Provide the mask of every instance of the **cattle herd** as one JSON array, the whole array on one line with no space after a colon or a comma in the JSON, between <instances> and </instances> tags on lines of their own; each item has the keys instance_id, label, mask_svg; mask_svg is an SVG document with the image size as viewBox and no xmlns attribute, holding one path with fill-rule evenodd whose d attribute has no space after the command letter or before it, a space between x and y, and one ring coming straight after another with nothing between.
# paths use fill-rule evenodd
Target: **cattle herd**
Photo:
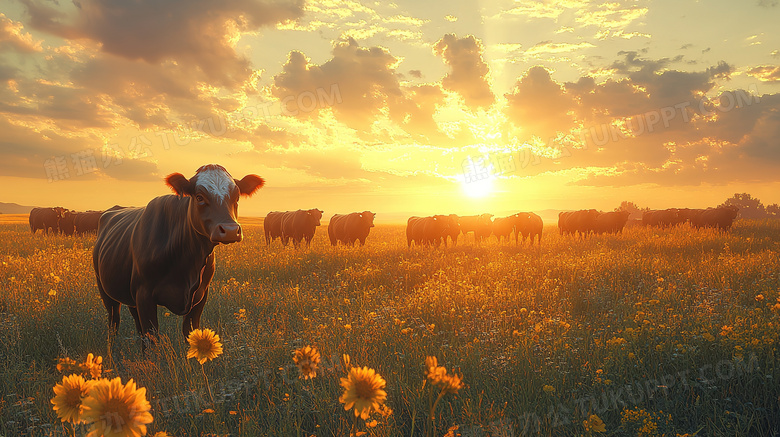
<instances>
[{"instance_id":1,"label":"cattle herd","mask_svg":"<svg viewBox=\"0 0 780 437\"><path fill-rule=\"evenodd\" d=\"M530 236L530 244L541 243L543 224L541 217L531 212L522 212L505 217L493 218L492 214L460 216L454 214L423 217L410 217L407 221L406 233L407 245L434 246L457 244L458 236L473 233L474 242L481 243L494 234L499 242L510 241L512 234L517 245L521 236L523 244ZM594 209L563 212L559 213L558 226L560 234L584 237L592 234L621 233L624 227L638 226L657 227L671 227L687 223L694 228L713 228L729 230L739 210L734 205L714 208L700 209L679 208L645 211L641 219L629 220L629 211L601 212ZM291 211L274 211L267 214L263 223L265 242L269 245L278 237L285 247L291 240L296 248L303 241L309 246L322 219L323 211L316 209ZM69 235L97 232L100 217L105 211L94 211L78 212L59 207L33 208L28 218L32 233L40 230ZM351 246L358 243L363 246L374 223L375 213L365 211L333 215L328 224L328 236L332 246L340 243ZM111 211L125 208L117 205L107 210Z\"/></svg>"},{"instance_id":2,"label":"cattle herd","mask_svg":"<svg viewBox=\"0 0 780 437\"><path fill-rule=\"evenodd\" d=\"M33 208L29 215L29 222L32 233L34 233L38 230L43 230L44 234L48 234L50 228L53 233L60 233L66 235L73 235L84 234L92 232L97 232L100 216L106 211L110 211L125 208L117 205L107 210L91 210L83 212L79 212L60 207Z\"/></svg>"}]
</instances>

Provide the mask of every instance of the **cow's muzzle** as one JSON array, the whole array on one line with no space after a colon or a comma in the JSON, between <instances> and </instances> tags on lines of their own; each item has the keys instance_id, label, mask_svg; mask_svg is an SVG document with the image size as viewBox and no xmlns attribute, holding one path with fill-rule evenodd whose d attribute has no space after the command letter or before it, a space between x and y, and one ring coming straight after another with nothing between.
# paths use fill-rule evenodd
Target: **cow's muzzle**
<instances>
[{"instance_id":1,"label":"cow's muzzle","mask_svg":"<svg viewBox=\"0 0 780 437\"><path fill-rule=\"evenodd\" d=\"M220 223L211 231L210 240L214 243L222 243L227 244L241 241L242 237L241 226L237 223Z\"/></svg>"}]
</instances>

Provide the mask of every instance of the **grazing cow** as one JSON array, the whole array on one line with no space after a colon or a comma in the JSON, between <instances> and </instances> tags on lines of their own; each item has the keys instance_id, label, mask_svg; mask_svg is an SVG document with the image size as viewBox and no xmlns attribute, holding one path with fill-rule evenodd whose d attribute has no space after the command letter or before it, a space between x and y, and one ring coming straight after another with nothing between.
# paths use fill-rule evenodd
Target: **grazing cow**
<instances>
[{"instance_id":1,"label":"grazing cow","mask_svg":"<svg viewBox=\"0 0 780 437\"><path fill-rule=\"evenodd\" d=\"M739 208L735 206L731 205L729 206L705 209L696 217L692 223L696 227L717 228L724 231L730 230L734 220L739 212Z\"/></svg>"},{"instance_id":2,"label":"grazing cow","mask_svg":"<svg viewBox=\"0 0 780 437\"><path fill-rule=\"evenodd\" d=\"M519 213L515 214L516 219L515 228L515 238L516 246L518 243L518 236L522 234L524 245L526 238L530 236L530 245L533 245L535 236L539 245L541 244L541 240L543 228L543 220L536 214L531 212L529 213Z\"/></svg>"},{"instance_id":3,"label":"grazing cow","mask_svg":"<svg viewBox=\"0 0 780 437\"><path fill-rule=\"evenodd\" d=\"M59 229L64 235L71 236L75 233L75 218L78 213L70 210L66 210L63 214L63 218L59 221Z\"/></svg>"},{"instance_id":4,"label":"grazing cow","mask_svg":"<svg viewBox=\"0 0 780 437\"><path fill-rule=\"evenodd\" d=\"M566 235L575 234L581 237L584 237L593 232L595 232L596 220L600 213L594 209L565 212L559 213L559 232Z\"/></svg>"},{"instance_id":5,"label":"grazing cow","mask_svg":"<svg viewBox=\"0 0 780 437\"><path fill-rule=\"evenodd\" d=\"M44 234L48 234L48 230L51 228L54 233L60 233L59 223L62 219L66 210L61 207L50 207L48 208L33 208L29 215L29 222L31 230L33 234L40 229L44 230Z\"/></svg>"},{"instance_id":6,"label":"grazing cow","mask_svg":"<svg viewBox=\"0 0 780 437\"><path fill-rule=\"evenodd\" d=\"M597 234L608 233L621 233L630 215L630 211L617 211L615 212L608 212L600 214L596 219L595 226L595 231Z\"/></svg>"},{"instance_id":7,"label":"grazing cow","mask_svg":"<svg viewBox=\"0 0 780 437\"><path fill-rule=\"evenodd\" d=\"M447 220L441 218L442 216L433 216L429 217L410 217L407 222L406 234L408 247L411 247L411 243L415 242L418 246L423 245L433 245L438 248L444 236L444 233L447 227Z\"/></svg>"},{"instance_id":8,"label":"grazing cow","mask_svg":"<svg viewBox=\"0 0 780 437\"><path fill-rule=\"evenodd\" d=\"M184 316L182 331L185 337L198 326L208 295L208 287L215 270L214 246L242 241L241 226L236 222L239 197L251 195L264 185L263 178L250 174L239 180L233 179L222 166L211 164L199 168L190 180L178 173L170 174L165 181L175 194L157 197L141 208L130 208L106 212L101 216L98 235L93 252L93 262L100 294L108 314L111 332L117 332L120 320L120 306L126 304L135 321L136 328L142 336L153 334L158 330L157 305L163 305L175 314Z\"/></svg>"},{"instance_id":9,"label":"grazing cow","mask_svg":"<svg viewBox=\"0 0 780 437\"><path fill-rule=\"evenodd\" d=\"M365 211L361 213L356 212L345 215L341 215L337 214L332 217L328 225L328 233L331 244L335 246L339 240L344 244L352 246L359 241L361 246L365 245L365 240L374 224L373 222L376 214L369 211Z\"/></svg>"},{"instance_id":10,"label":"grazing cow","mask_svg":"<svg viewBox=\"0 0 780 437\"><path fill-rule=\"evenodd\" d=\"M677 210L678 216L678 223L690 223L692 226L698 218L705 209L696 209L682 208Z\"/></svg>"},{"instance_id":11,"label":"grazing cow","mask_svg":"<svg viewBox=\"0 0 780 437\"><path fill-rule=\"evenodd\" d=\"M458 237L461 232L461 227L459 223L459 218L456 214L451 214L447 216L442 215L436 217L443 217L447 222L443 237L442 238L446 248L448 241L448 237L452 240L453 246L456 246Z\"/></svg>"},{"instance_id":12,"label":"grazing cow","mask_svg":"<svg viewBox=\"0 0 780 437\"><path fill-rule=\"evenodd\" d=\"M316 209L300 210L283 213L282 220L282 241L285 246L291 238L296 249L300 243L304 238L308 247L315 234L316 227L319 226L323 211Z\"/></svg>"},{"instance_id":13,"label":"grazing cow","mask_svg":"<svg viewBox=\"0 0 780 437\"><path fill-rule=\"evenodd\" d=\"M75 234L84 234L90 232L97 232L100 218L104 211L88 211L84 212L76 213L74 220Z\"/></svg>"},{"instance_id":14,"label":"grazing cow","mask_svg":"<svg viewBox=\"0 0 780 437\"><path fill-rule=\"evenodd\" d=\"M264 232L266 244L269 246L274 239L278 238L282 239L282 219L285 213L285 212L274 211L268 213L263 223Z\"/></svg>"},{"instance_id":15,"label":"grazing cow","mask_svg":"<svg viewBox=\"0 0 780 437\"><path fill-rule=\"evenodd\" d=\"M492 232L492 220L493 214L486 213L476 216L465 216L459 217L459 221L461 232L465 235L469 232L474 232L475 238L475 242L479 243L484 239L489 237Z\"/></svg>"},{"instance_id":16,"label":"grazing cow","mask_svg":"<svg viewBox=\"0 0 780 437\"><path fill-rule=\"evenodd\" d=\"M643 213L642 219L645 226L669 227L677 225L683 221L678 213L678 209L670 208L671 209L647 211Z\"/></svg>"},{"instance_id":17,"label":"grazing cow","mask_svg":"<svg viewBox=\"0 0 780 437\"><path fill-rule=\"evenodd\" d=\"M500 217L493 220L492 225L492 232L497 238L500 244L504 238L508 241L510 241L510 234L515 230L518 217L514 215L507 217Z\"/></svg>"}]
</instances>

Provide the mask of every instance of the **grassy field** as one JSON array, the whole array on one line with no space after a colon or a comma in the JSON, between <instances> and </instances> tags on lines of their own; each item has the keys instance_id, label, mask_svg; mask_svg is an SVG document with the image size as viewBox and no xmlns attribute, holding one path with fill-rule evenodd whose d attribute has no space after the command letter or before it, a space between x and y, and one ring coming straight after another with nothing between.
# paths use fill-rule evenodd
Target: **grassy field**
<instances>
[{"instance_id":1,"label":"grassy field","mask_svg":"<svg viewBox=\"0 0 780 437\"><path fill-rule=\"evenodd\" d=\"M132 379L147 390L154 418L149 434L164 431L173 436L227 435L349 436L354 420L339 401L340 356L350 354L353 365L373 367L386 381L391 416L358 421L358 431L377 436L440 435L487 436L551 435L670 436L767 436L780 434L780 375L777 358L780 317L780 222L737 222L732 232L632 228L621 235L596 237L583 241L561 238L554 227L546 226L541 248L519 248L494 242L478 247L469 239L454 249L406 249L403 226L378 225L364 248L331 248L323 225L309 250L265 246L259 224L246 225L244 242L217 248L217 270L201 325L219 333L225 353L203 366L186 358L187 345L180 333L181 319L159 308L162 341L146 357L141 354L130 314L123 308L121 331L108 351L106 314L98 295L90 261L94 237L32 236L24 223L0 223L0 435L72 435L74 429L59 422L51 406L52 387L63 378L55 366L64 356L82 362L89 352L105 357L104 375ZM432 426L427 417L437 393L424 379L425 356L436 356L440 364L463 375L464 388L441 399ZM293 350L306 345L316 346L324 358L317 378L302 381L292 360ZM595 414L606 424L603 434L586 429L583 422Z\"/></svg>"}]
</instances>

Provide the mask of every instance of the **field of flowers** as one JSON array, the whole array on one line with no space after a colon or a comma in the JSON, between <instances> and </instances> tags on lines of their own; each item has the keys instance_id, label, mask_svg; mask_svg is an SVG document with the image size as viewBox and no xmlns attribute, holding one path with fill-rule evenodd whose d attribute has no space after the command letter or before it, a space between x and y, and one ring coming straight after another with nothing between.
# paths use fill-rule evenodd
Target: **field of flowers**
<instances>
[{"instance_id":1,"label":"field of flowers","mask_svg":"<svg viewBox=\"0 0 780 437\"><path fill-rule=\"evenodd\" d=\"M109 344L106 314L96 288L91 260L94 237L32 236L25 224L0 224L0 436L98 435L112 409L106 393L123 392L130 408L120 435L140 434L178 436L348 436L509 436L532 435L555 436L767 436L780 434L780 371L777 358L780 321L780 221L739 222L731 232L632 228L620 235L592 237L583 241L559 236L554 226L546 226L541 249L491 243L475 246L471 237L455 248L406 248L403 226L377 225L364 248L330 247L325 226L319 228L311 248L298 250L277 243L266 247L260 225L246 225L244 242L217 248L217 270L200 327L214 330L222 351L193 351L181 334L181 318L160 307L160 342L142 355L130 314L123 308L120 332ZM87 425L60 421L69 401L54 397L70 387L101 387L83 400ZM199 333L205 346L216 346L210 330Z\"/></svg>"}]
</instances>

